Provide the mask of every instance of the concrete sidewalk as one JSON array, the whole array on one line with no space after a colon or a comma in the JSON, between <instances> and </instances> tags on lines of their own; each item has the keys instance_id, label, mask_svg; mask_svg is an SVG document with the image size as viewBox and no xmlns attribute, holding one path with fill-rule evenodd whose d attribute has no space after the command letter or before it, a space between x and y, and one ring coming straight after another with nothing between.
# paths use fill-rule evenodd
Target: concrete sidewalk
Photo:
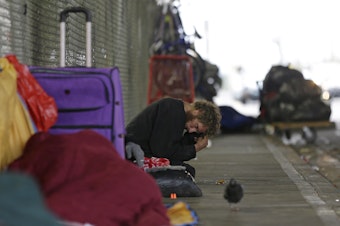
<instances>
[{"instance_id":1,"label":"concrete sidewalk","mask_svg":"<svg viewBox=\"0 0 340 226\"><path fill-rule=\"evenodd\" d=\"M298 157L294 150L282 144L280 140L264 134L232 134L230 135L221 135L212 139L212 147L198 153L198 159L188 162L196 168L196 181L203 193L203 197L170 199L164 197L164 203L170 203L178 201L183 201L189 204L192 209L196 211L199 218L199 225L210 226L243 225L255 226L276 225L300 225L316 226L325 225L340 225L340 190L336 188L326 179L320 175ZM216 184L223 179L226 183L232 177L239 181L244 186L245 194L239 206L240 210L236 212L230 210L228 203L223 198L223 194L226 184Z\"/></svg>"}]
</instances>

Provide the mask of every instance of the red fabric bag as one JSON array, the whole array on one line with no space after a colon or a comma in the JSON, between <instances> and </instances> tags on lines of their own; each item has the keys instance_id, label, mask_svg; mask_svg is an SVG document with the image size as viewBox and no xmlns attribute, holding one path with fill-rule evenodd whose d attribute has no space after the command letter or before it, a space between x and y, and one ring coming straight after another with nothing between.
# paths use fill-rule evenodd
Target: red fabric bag
<instances>
[{"instance_id":1,"label":"red fabric bag","mask_svg":"<svg viewBox=\"0 0 340 226\"><path fill-rule=\"evenodd\" d=\"M34 134L28 141L22 156L9 165L8 171L17 171L31 175L37 181L46 200L48 208L60 218L65 221L84 223L99 226L170 226L166 208L162 200L162 196L158 186L152 177L130 162L122 159L110 141L96 132L89 130L84 130L77 133L70 134L54 135L44 132Z\"/></svg>"},{"instance_id":2,"label":"red fabric bag","mask_svg":"<svg viewBox=\"0 0 340 226\"><path fill-rule=\"evenodd\" d=\"M20 95L24 100L28 108L30 114L36 126L38 131L47 131L56 122L58 114L57 111L57 107L54 98L48 95L45 91L36 80L30 72L27 66L19 62L15 55L7 55L6 57L11 64L13 65L17 72L17 90Z\"/></svg>"}]
</instances>

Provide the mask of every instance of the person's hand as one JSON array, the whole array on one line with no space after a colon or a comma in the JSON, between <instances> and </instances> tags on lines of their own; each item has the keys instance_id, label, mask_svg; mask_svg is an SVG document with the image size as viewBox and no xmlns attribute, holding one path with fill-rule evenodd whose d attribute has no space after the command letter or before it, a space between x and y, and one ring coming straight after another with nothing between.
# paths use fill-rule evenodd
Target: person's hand
<instances>
[{"instance_id":1,"label":"person's hand","mask_svg":"<svg viewBox=\"0 0 340 226\"><path fill-rule=\"evenodd\" d=\"M129 159L133 158L135 159L137 164L139 167L143 167L144 165L144 153L140 146L140 145L137 144L132 142L128 142L125 147L126 154L126 158Z\"/></svg>"},{"instance_id":2,"label":"person's hand","mask_svg":"<svg viewBox=\"0 0 340 226\"><path fill-rule=\"evenodd\" d=\"M196 152L197 152L205 148L206 146L207 148L208 142L208 137L206 136L202 137L197 138L195 146Z\"/></svg>"}]
</instances>

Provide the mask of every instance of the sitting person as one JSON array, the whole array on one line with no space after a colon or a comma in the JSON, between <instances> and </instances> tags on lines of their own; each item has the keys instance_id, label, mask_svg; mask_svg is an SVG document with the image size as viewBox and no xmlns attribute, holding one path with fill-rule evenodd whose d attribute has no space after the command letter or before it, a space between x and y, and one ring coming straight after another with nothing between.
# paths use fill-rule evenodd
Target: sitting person
<instances>
[{"instance_id":1,"label":"sitting person","mask_svg":"<svg viewBox=\"0 0 340 226\"><path fill-rule=\"evenodd\" d=\"M187 171L194 177L195 175L195 169L188 164L183 163L196 157L196 153L208 146L208 138L214 135L219 131L221 118L219 108L211 102L203 100L199 100L193 103L188 103L179 99L169 98L163 98L153 103L148 106L127 124L126 144L127 158L134 154L138 165L142 165L142 158L147 157L165 158L169 160L171 165L180 165L185 166ZM143 156L138 156L138 149L143 150Z\"/></svg>"}]
</instances>

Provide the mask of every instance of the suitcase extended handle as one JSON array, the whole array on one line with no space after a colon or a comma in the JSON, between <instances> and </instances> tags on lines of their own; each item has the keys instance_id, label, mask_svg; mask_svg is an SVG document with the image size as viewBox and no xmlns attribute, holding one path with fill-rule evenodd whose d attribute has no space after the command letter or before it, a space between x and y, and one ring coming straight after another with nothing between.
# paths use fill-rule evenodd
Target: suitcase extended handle
<instances>
[{"instance_id":1,"label":"suitcase extended handle","mask_svg":"<svg viewBox=\"0 0 340 226\"><path fill-rule=\"evenodd\" d=\"M73 7L63 10L60 14L60 65L61 67L65 67L65 61L66 37L66 20L69 13L84 13L86 18L86 67L91 67L92 63L92 53L91 55L92 48L91 37L92 17L91 13L88 9L81 7Z\"/></svg>"}]
</instances>

